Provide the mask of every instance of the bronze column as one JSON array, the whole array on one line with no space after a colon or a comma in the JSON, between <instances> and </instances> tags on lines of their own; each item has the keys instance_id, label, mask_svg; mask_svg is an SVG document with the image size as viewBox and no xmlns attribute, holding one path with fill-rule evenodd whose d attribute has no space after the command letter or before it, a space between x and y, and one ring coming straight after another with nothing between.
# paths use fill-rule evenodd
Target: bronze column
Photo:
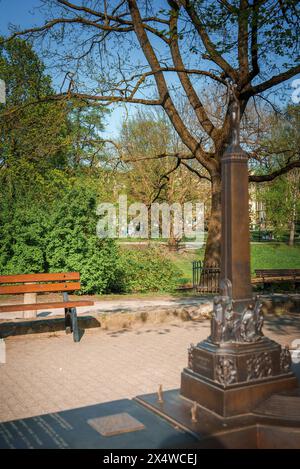
<instances>
[{"instance_id":1,"label":"bronze column","mask_svg":"<svg viewBox=\"0 0 300 469\"><path fill-rule=\"evenodd\" d=\"M249 213L248 178L248 155L241 149L239 138L240 132L239 127L240 115L238 102L233 98L230 111L231 121L231 137L229 145L221 160L222 168L222 233L221 256L221 279L229 279L232 284L232 300L250 300L252 296L250 265Z\"/></svg>"}]
</instances>

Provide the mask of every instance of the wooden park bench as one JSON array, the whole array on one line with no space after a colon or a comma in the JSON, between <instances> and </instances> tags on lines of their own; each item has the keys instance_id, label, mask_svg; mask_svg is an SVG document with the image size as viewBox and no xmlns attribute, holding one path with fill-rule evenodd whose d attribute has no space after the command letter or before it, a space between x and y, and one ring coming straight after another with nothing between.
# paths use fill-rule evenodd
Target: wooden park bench
<instances>
[{"instance_id":1,"label":"wooden park bench","mask_svg":"<svg viewBox=\"0 0 300 469\"><path fill-rule=\"evenodd\" d=\"M46 302L26 304L22 304L0 305L0 313L23 311L42 310L64 308L65 312L65 325L66 333L73 333L73 338L75 342L79 342L80 338L78 326L76 306L91 306L95 303L92 301L83 300L69 301L68 292L80 290L80 272L71 272L69 273L50 273L32 274L10 275L4 275L0 276L0 295L10 295L32 293L59 292L63 292L63 301L59 302Z\"/></svg>"},{"instance_id":2,"label":"wooden park bench","mask_svg":"<svg viewBox=\"0 0 300 469\"><path fill-rule=\"evenodd\" d=\"M255 272L256 277L252 279L252 284L257 284L262 283L264 287L266 283L269 284L279 282L292 282L295 288L298 282L300 282L300 269L256 269Z\"/></svg>"}]
</instances>

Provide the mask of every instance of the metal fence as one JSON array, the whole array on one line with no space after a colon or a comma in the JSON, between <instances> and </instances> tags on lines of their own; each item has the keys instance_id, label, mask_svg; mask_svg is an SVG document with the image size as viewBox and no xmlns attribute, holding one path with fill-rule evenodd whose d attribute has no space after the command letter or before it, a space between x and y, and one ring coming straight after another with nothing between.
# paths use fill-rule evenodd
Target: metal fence
<instances>
[{"instance_id":1,"label":"metal fence","mask_svg":"<svg viewBox=\"0 0 300 469\"><path fill-rule=\"evenodd\" d=\"M204 267L201 261L193 261L192 265L193 281L193 287L197 292L206 293L218 293L219 289L220 273L220 269L218 265L208 267Z\"/></svg>"}]
</instances>

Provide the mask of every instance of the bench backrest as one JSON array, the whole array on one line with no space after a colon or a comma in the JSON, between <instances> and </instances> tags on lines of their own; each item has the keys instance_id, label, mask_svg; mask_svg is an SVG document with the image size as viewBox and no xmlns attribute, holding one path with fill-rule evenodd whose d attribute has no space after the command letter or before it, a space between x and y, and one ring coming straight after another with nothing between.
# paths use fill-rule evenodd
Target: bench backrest
<instances>
[{"instance_id":1,"label":"bench backrest","mask_svg":"<svg viewBox=\"0 0 300 469\"><path fill-rule=\"evenodd\" d=\"M257 269L256 268L255 273L257 277L283 277L296 276L300 276L300 269Z\"/></svg>"},{"instance_id":2,"label":"bench backrest","mask_svg":"<svg viewBox=\"0 0 300 469\"><path fill-rule=\"evenodd\" d=\"M52 273L32 274L6 275L0 276L0 295L47 292L54 292L73 291L80 290L80 272L71 272L69 273ZM54 282L56 283L49 283Z\"/></svg>"}]
</instances>

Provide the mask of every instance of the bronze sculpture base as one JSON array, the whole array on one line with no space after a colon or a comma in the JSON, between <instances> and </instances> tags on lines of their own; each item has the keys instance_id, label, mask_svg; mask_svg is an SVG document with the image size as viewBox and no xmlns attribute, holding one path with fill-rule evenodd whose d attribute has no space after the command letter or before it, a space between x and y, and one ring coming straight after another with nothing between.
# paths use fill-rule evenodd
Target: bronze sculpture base
<instances>
[{"instance_id":1,"label":"bronze sculpture base","mask_svg":"<svg viewBox=\"0 0 300 469\"><path fill-rule=\"evenodd\" d=\"M181 378L181 395L186 398L203 406L207 409L212 411L221 416L225 417L243 414L249 412L268 397L275 393L295 388L298 382L292 373L285 376L281 376L263 379L251 384L247 383L231 386L225 389L212 382L196 376L196 375L187 369L183 371Z\"/></svg>"},{"instance_id":2,"label":"bronze sculpture base","mask_svg":"<svg viewBox=\"0 0 300 469\"><path fill-rule=\"evenodd\" d=\"M181 395L224 417L246 413L251 411L263 400L275 393L295 388L297 387L297 380L295 376L290 370L289 356L279 344L263 336L260 341L253 343L225 343L218 345L213 343L208 339L189 349L189 366L183 370L181 377Z\"/></svg>"}]
</instances>

